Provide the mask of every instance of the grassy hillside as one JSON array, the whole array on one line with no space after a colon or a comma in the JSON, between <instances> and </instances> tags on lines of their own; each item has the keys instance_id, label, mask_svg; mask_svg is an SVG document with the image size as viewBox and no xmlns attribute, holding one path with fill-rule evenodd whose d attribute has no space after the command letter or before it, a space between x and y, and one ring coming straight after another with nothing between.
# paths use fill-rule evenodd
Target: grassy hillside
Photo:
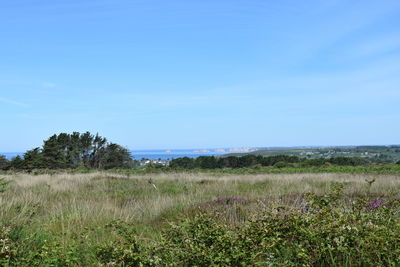
<instances>
[{"instance_id":1,"label":"grassy hillside","mask_svg":"<svg viewBox=\"0 0 400 267\"><path fill-rule=\"evenodd\" d=\"M400 175L341 174L333 173L255 174L195 173L124 174L95 172L87 174L60 174L48 175L14 174L2 175L4 192L0 194L1 249L0 264L19 266L133 266L146 265L163 266L167 264L186 265L245 265L253 264L279 266L287 266L301 261L305 266L332 263L356 266L359 261L358 255L363 255L366 264L377 256L382 257L377 263L382 265L400 263L400 250L398 240L400 224L398 203L400 188ZM357 239L364 244L355 252L348 247L356 246ZM357 237L345 227L358 227ZM222 252L220 256L207 250L210 246ZM293 231L301 231L298 241L293 240ZM284 251L286 237L291 240L290 247ZM371 234L377 235L376 240L366 232L367 227ZM260 242L260 247L252 247L253 242ZM321 232L319 224L329 227ZM241 239L244 233L249 237L248 241ZM267 235L268 229L276 229ZM388 257L381 256L384 251ZM322 238L325 232L328 236Z\"/></svg>"},{"instance_id":2,"label":"grassy hillside","mask_svg":"<svg viewBox=\"0 0 400 267\"><path fill-rule=\"evenodd\" d=\"M248 153L244 153L228 154L223 156L238 155L242 155L249 154L267 156L286 155L303 157L312 159L319 158L346 157L358 157L363 158L374 161L392 161L396 162L400 160L400 145L395 145L391 146L361 146L339 147L332 147L310 148L292 148L284 149L286 148L272 149L262 149Z\"/></svg>"}]
</instances>

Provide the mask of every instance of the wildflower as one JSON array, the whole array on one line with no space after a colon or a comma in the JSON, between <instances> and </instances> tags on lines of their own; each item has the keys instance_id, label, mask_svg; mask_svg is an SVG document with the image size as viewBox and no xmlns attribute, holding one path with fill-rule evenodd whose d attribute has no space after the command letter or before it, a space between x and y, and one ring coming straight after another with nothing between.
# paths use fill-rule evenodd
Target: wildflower
<instances>
[{"instance_id":1,"label":"wildflower","mask_svg":"<svg viewBox=\"0 0 400 267\"><path fill-rule=\"evenodd\" d=\"M384 205L384 201L383 201L379 199L375 199L373 200L368 203L368 207L373 210L377 209Z\"/></svg>"}]
</instances>

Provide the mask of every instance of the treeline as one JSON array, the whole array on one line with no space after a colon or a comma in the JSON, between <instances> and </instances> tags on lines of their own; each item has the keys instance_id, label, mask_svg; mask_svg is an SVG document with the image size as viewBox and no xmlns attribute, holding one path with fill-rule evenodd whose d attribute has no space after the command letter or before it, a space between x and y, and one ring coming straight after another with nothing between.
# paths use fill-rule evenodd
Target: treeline
<instances>
[{"instance_id":1,"label":"treeline","mask_svg":"<svg viewBox=\"0 0 400 267\"><path fill-rule=\"evenodd\" d=\"M319 167L328 165L347 166L358 166L370 164L368 160L362 158L348 157L336 157L327 159L323 158L315 159L307 159L294 156L281 155L264 157L260 155L247 155L239 157L232 156L226 157L202 156L194 159L192 158L184 157L175 159L170 162L170 168L193 169L207 169L230 168L247 168L267 166L273 166L278 168L291 167Z\"/></svg>"},{"instance_id":2,"label":"treeline","mask_svg":"<svg viewBox=\"0 0 400 267\"><path fill-rule=\"evenodd\" d=\"M7 160L5 156L0 155L0 170L23 170L46 169L127 169L138 167L139 162L132 159L130 153L126 148L114 143L108 142L106 138L86 132L82 134L78 132L73 132L72 134L62 133L52 136L43 142L43 146L29 150L24 153L23 157L19 156L15 157L11 160ZM364 158L350 157L339 157L310 159L286 155L266 156L256 155L247 155L239 157L235 156L222 157L206 156L202 156L195 158L183 157L171 160L168 169L219 169L228 168L232 169L247 168L254 168L270 166L278 168L293 167L297 168L320 167L332 165L339 166L359 166L380 163L375 161L373 162Z\"/></svg>"},{"instance_id":3,"label":"treeline","mask_svg":"<svg viewBox=\"0 0 400 267\"><path fill-rule=\"evenodd\" d=\"M9 161L4 156L0 156L0 168L4 170L12 170L55 169L81 168L94 169L130 168L133 161L129 151L125 148L117 144L108 142L106 138L99 136L98 134L94 135L88 132L82 134L78 132L73 132L72 134L62 133L52 136L43 142L43 146L32 149L25 152L23 157L18 156Z\"/></svg>"}]
</instances>

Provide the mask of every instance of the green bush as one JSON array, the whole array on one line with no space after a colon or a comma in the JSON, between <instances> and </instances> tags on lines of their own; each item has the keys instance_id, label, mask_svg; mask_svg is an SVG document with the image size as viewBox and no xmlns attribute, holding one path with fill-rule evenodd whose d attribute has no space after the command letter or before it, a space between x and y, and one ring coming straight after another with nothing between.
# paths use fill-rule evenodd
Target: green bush
<instances>
[{"instance_id":1,"label":"green bush","mask_svg":"<svg viewBox=\"0 0 400 267\"><path fill-rule=\"evenodd\" d=\"M274 167L279 168L283 168L288 167L288 163L281 161L279 162L278 162L274 164Z\"/></svg>"},{"instance_id":2,"label":"green bush","mask_svg":"<svg viewBox=\"0 0 400 267\"><path fill-rule=\"evenodd\" d=\"M306 205L298 209L281 207L277 208L270 208L259 214L247 222L238 226L230 225L207 212L185 220L180 223L171 225L162 235L161 239L146 246L142 245L136 239L130 243L127 239L118 245L112 244L99 250L99 256L104 263L125 266L241 266L398 266L400 262L400 239L399 200L368 199L361 197L347 205L342 205L342 185L335 185L331 193L321 196L308 194Z\"/></svg>"},{"instance_id":3,"label":"green bush","mask_svg":"<svg viewBox=\"0 0 400 267\"><path fill-rule=\"evenodd\" d=\"M3 226L1 227L0 228L0 266L8 266L15 259L17 254L16 247L15 243L12 241L10 237L11 233L11 228L9 227Z\"/></svg>"},{"instance_id":4,"label":"green bush","mask_svg":"<svg viewBox=\"0 0 400 267\"><path fill-rule=\"evenodd\" d=\"M35 266L75 266L81 261L81 256L79 252L77 247L73 244L64 244L58 241L54 241L50 242L45 240L43 244L36 250L30 251L26 251L20 256L19 261L16 265Z\"/></svg>"},{"instance_id":5,"label":"green bush","mask_svg":"<svg viewBox=\"0 0 400 267\"><path fill-rule=\"evenodd\" d=\"M258 205L256 200L249 200L238 197L220 197L185 213L185 219L172 223L150 239L145 239L136 232L137 225L119 220L83 230L67 236L58 230L29 232L27 226L5 225L0 227L0 266L400 266L400 201L396 195L379 196L370 194L349 196L343 194L343 184L333 183L330 192L323 195L307 194L299 196L296 205L279 203L271 201L270 205ZM243 213L238 220L230 220L232 212ZM98 234L107 235L108 238L97 241Z\"/></svg>"}]
</instances>

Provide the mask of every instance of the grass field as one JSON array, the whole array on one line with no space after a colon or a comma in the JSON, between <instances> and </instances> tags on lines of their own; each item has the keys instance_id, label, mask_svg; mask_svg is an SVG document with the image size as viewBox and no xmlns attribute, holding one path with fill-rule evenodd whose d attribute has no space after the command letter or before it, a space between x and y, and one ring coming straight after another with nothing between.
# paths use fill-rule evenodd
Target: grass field
<instances>
[{"instance_id":1,"label":"grass field","mask_svg":"<svg viewBox=\"0 0 400 267\"><path fill-rule=\"evenodd\" d=\"M21 173L1 175L8 183L4 192L0 194L1 247L0 261L3 265L28 266L97 266L102 265L137 266L141 264L148 265L164 265L158 256L149 261L148 247L165 241L164 231L171 228L170 223L180 223L185 220L196 221L199 214L206 214L228 229L244 225L259 214L282 208L292 211L301 211L308 207L307 196L311 193L315 194L314 201L325 197L330 201L334 186L340 184L343 188L342 195L336 204L350 207L356 199L387 202L396 201L400 198L400 175L318 173L262 174L184 173L123 174L95 172L86 174L74 174L34 175ZM132 243L140 241L146 252L137 252L137 255L146 254L146 260L126 261L126 251L130 249L132 255ZM395 230L400 227L399 214L398 210L390 214ZM188 262L183 262L171 256L170 260L178 265L195 265ZM114 251L116 244L124 245L123 251ZM285 265L285 261L275 260L276 265ZM396 264L396 255L388 262ZM129 242L131 236L139 241ZM265 260L259 265L267 265ZM313 263L310 259L305 265ZM211 260L208 264L217 264ZM356 266L349 261L349 266ZM382 259L382 264L388 263Z\"/></svg>"}]
</instances>

